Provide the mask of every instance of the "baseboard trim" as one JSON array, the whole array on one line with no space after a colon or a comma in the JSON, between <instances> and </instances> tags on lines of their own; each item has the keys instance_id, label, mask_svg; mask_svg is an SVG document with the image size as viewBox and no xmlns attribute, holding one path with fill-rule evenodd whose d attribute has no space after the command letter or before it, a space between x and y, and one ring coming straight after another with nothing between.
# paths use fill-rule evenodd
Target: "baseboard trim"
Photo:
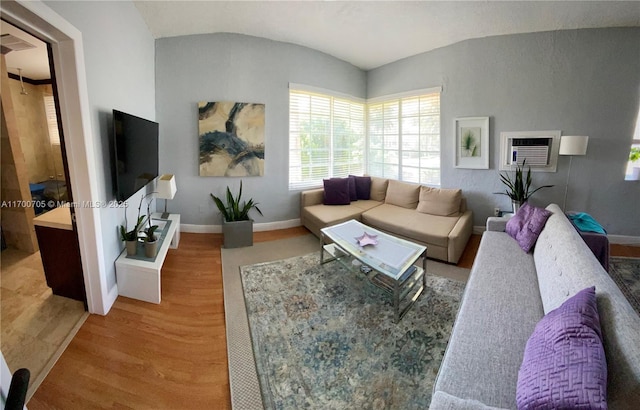
<instances>
[{"instance_id":1,"label":"baseboard trim","mask_svg":"<svg viewBox=\"0 0 640 410\"><path fill-rule=\"evenodd\" d=\"M640 246L640 237L636 236L619 235L615 235L609 234L611 235L607 235L610 243L614 244Z\"/></svg>"},{"instance_id":2,"label":"baseboard trim","mask_svg":"<svg viewBox=\"0 0 640 410\"><path fill-rule=\"evenodd\" d=\"M299 218L285 221L281 221L261 223L254 223L253 230L256 232L268 231L282 229L286 229L301 226L301 222ZM222 229L221 225L206 225L184 224L180 224L180 232L193 233L221 233Z\"/></svg>"}]
</instances>

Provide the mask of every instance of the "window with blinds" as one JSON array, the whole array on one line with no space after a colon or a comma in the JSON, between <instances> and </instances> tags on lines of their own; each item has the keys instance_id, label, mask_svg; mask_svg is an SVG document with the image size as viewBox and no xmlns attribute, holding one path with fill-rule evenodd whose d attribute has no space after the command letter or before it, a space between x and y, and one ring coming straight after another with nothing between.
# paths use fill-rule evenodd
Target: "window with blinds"
<instances>
[{"instance_id":1,"label":"window with blinds","mask_svg":"<svg viewBox=\"0 0 640 410\"><path fill-rule=\"evenodd\" d=\"M365 104L340 97L318 93L290 89L289 118L289 189L304 189L321 186L323 178L344 177L350 174L363 175L365 162Z\"/></svg>"},{"instance_id":2,"label":"window with blinds","mask_svg":"<svg viewBox=\"0 0 640 410\"><path fill-rule=\"evenodd\" d=\"M370 175L440 187L440 91L434 91L423 94L372 102L367 104L368 116L368 167L367 171Z\"/></svg>"},{"instance_id":3,"label":"window with blinds","mask_svg":"<svg viewBox=\"0 0 640 410\"><path fill-rule=\"evenodd\" d=\"M55 104L54 97L50 95L44 95L44 104L46 117L48 128L49 138L50 144L55 145L60 145L60 139L59 135Z\"/></svg>"}]
</instances>

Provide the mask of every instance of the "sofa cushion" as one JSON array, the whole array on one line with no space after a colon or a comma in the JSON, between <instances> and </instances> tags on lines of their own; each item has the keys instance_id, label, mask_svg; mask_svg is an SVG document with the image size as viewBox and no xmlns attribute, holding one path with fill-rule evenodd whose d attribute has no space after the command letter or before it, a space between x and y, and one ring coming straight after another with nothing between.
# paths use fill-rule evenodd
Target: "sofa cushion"
<instances>
[{"instance_id":1,"label":"sofa cushion","mask_svg":"<svg viewBox=\"0 0 640 410\"><path fill-rule=\"evenodd\" d=\"M394 180L390 180L388 186L385 201L386 204L394 205L409 209L415 210L417 206L419 198L420 189L419 185L407 183Z\"/></svg>"},{"instance_id":2,"label":"sofa cushion","mask_svg":"<svg viewBox=\"0 0 640 410\"><path fill-rule=\"evenodd\" d=\"M551 213L551 212L542 208L534 207L525 202L513 217L506 223L506 233L517 241L519 245L525 252L529 252L535 244Z\"/></svg>"},{"instance_id":3,"label":"sofa cushion","mask_svg":"<svg viewBox=\"0 0 640 410\"><path fill-rule=\"evenodd\" d=\"M324 205L347 205L350 203L349 186L348 178L333 178L329 179L323 179L324 189Z\"/></svg>"},{"instance_id":4,"label":"sofa cushion","mask_svg":"<svg viewBox=\"0 0 640 410\"><path fill-rule=\"evenodd\" d=\"M442 189L420 186L419 201L417 208L417 212L443 216L457 216L460 212L460 205L462 197L461 189Z\"/></svg>"},{"instance_id":5,"label":"sofa cushion","mask_svg":"<svg viewBox=\"0 0 640 410\"><path fill-rule=\"evenodd\" d=\"M606 409L607 366L601 338L600 322L596 303L595 286L582 290L568 300L557 309L550 312L540 321L526 344L522 366L518 376L516 400L519 408L575 408Z\"/></svg>"},{"instance_id":6,"label":"sofa cushion","mask_svg":"<svg viewBox=\"0 0 640 410\"><path fill-rule=\"evenodd\" d=\"M313 205L304 208L302 211L304 213L304 217L310 221L315 226L323 227L343 222L352 219L360 220L363 209L351 205L333 206L317 205Z\"/></svg>"},{"instance_id":7,"label":"sofa cushion","mask_svg":"<svg viewBox=\"0 0 640 410\"><path fill-rule=\"evenodd\" d=\"M371 182L370 199L373 200L382 202L385 201L385 198L388 186L389 181L390 180L376 177L371 177Z\"/></svg>"},{"instance_id":8,"label":"sofa cushion","mask_svg":"<svg viewBox=\"0 0 640 410\"><path fill-rule=\"evenodd\" d=\"M455 396L479 401L489 406L512 409L516 407L516 384L518 372L521 365L525 346L536 325L544 315L538 289L534 262L531 255L521 251L517 243L504 232L484 232L465 290L443 361L434 388Z\"/></svg>"},{"instance_id":9,"label":"sofa cushion","mask_svg":"<svg viewBox=\"0 0 640 410\"><path fill-rule=\"evenodd\" d=\"M361 209L363 212L378 206L382 204L381 202L370 200L359 200L351 203L351 206Z\"/></svg>"},{"instance_id":10,"label":"sofa cushion","mask_svg":"<svg viewBox=\"0 0 640 410\"><path fill-rule=\"evenodd\" d=\"M422 242L444 247L448 247L448 236L459 219L455 217L445 217L419 213L414 210L386 204L386 203L366 211L362 216L362 222L373 227L411 239Z\"/></svg>"},{"instance_id":11,"label":"sofa cushion","mask_svg":"<svg viewBox=\"0 0 640 410\"><path fill-rule=\"evenodd\" d=\"M355 184L356 194L357 200L369 200L371 195L371 177L367 176L361 176L349 175L349 178L354 178Z\"/></svg>"}]
</instances>

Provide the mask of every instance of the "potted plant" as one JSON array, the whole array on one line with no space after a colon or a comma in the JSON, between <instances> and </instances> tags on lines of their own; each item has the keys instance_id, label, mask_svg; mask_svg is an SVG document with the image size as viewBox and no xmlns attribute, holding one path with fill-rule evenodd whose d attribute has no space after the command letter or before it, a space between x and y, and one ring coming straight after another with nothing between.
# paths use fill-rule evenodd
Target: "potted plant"
<instances>
[{"instance_id":1,"label":"potted plant","mask_svg":"<svg viewBox=\"0 0 640 410\"><path fill-rule=\"evenodd\" d=\"M537 188L530 192L532 182L530 166L529 167L525 178L523 173L526 159L522 162L522 166L516 164L515 174L513 179L507 174L500 174L500 178L502 182L506 187L505 192L495 192L498 194L506 195L511 199L514 214L519 209L521 205L529 199L534 193L543 188L553 187L553 185L545 185Z\"/></svg>"},{"instance_id":2,"label":"potted plant","mask_svg":"<svg viewBox=\"0 0 640 410\"><path fill-rule=\"evenodd\" d=\"M153 258L156 256L158 248L158 239L156 235L155 236L155 232L158 228L158 225L153 225L144 230L145 236L144 242L145 250L145 256L148 258Z\"/></svg>"},{"instance_id":3,"label":"potted plant","mask_svg":"<svg viewBox=\"0 0 640 410\"><path fill-rule=\"evenodd\" d=\"M227 185L226 194L226 202L211 193L211 196L222 216L222 228L225 248L235 248L239 247L252 246L253 242L253 221L249 216L249 211L254 209L262 216L261 210L257 207L257 203L252 199L243 202L241 198L242 194L242 181L240 181L240 186L238 194L234 197L229 187Z\"/></svg>"},{"instance_id":4,"label":"potted plant","mask_svg":"<svg viewBox=\"0 0 640 410\"><path fill-rule=\"evenodd\" d=\"M120 225L120 239L126 243L127 255L132 256L137 254L137 245L139 237L139 233L145 219L145 215L141 215L141 209L143 200L147 197L151 195L156 192L152 192L142 197L138 208L137 221L133 229L129 231L126 230L128 225L127 221L126 208L125 211L125 225ZM147 208L149 219L149 224L150 222L149 204Z\"/></svg>"},{"instance_id":5,"label":"potted plant","mask_svg":"<svg viewBox=\"0 0 640 410\"><path fill-rule=\"evenodd\" d=\"M136 223L133 229L126 231L127 227L126 218L126 212L125 214L125 225L120 225L120 237L126 244L127 255L136 255L137 251L137 247L139 232L144 220L144 215L141 216L139 215Z\"/></svg>"}]
</instances>

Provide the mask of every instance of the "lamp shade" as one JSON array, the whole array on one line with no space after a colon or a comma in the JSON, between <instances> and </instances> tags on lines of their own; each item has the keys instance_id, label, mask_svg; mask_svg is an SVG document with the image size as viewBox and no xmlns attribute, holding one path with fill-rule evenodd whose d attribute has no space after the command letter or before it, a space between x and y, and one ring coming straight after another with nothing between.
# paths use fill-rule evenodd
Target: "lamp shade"
<instances>
[{"instance_id":1,"label":"lamp shade","mask_svg":"<svg viewBox=\"0 0 640 410\"><path fill-rule=\"evenodd\" d=\"M157 191L157 198L164 199L173 199L177 190L175 179L175 176L172 174L164 174L160 176L157 182L156 193Z\"/></svg>"},{"instance_id":2,"label":"lamp shade","mask_svg":"<svg viewBox=\"0 0 640 410\"><path fill-rule=\"evenodd\" d=\"M587 148L588 144L588 136L562 136L560 142L559 155L586 155Z\"/></svg>"}]
</instances>

